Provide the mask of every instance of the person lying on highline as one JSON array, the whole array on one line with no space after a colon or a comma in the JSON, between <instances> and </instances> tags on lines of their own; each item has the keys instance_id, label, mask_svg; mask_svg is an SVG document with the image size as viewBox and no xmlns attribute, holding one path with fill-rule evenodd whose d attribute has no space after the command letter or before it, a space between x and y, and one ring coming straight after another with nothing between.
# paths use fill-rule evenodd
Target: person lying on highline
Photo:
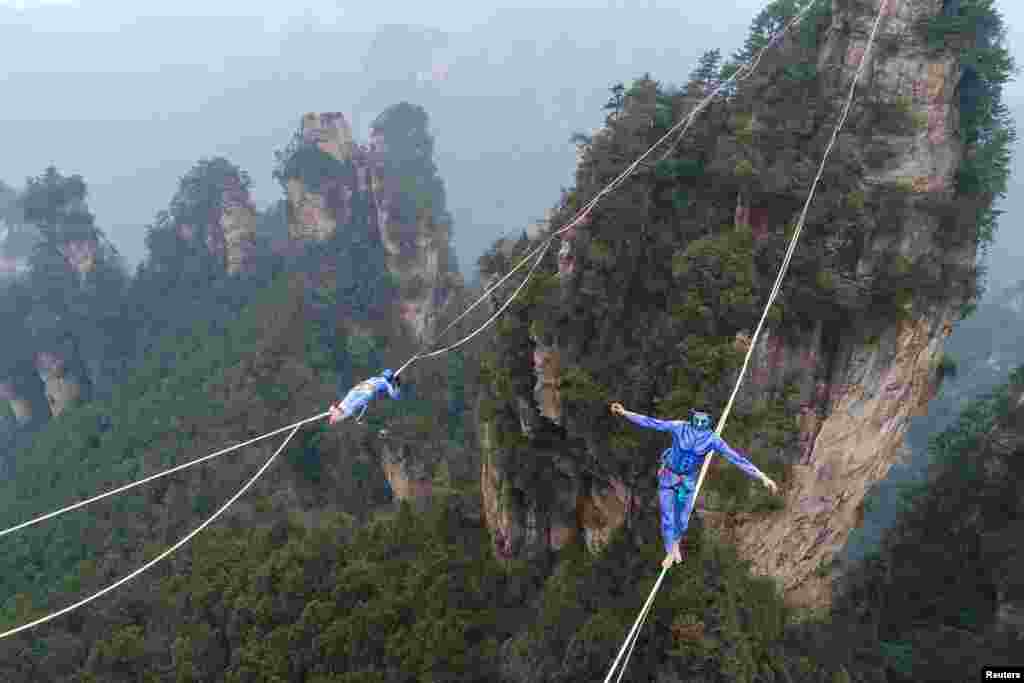
<instances>
[{"instance_id":1,"label":"person lying on highline","mask_svg":"<svg viewBox=\"0 0 1024 683\"><path fill-rule=\"evenodd\" d=\"M386 369L378 376L372 377L356 385L347 394L337 405L331 405L329 409L330 414L329 423L333 425L350 417L361 407L361 411L356 419L358 423L366 411L370 401L386 392L393 399L400 399L400 380L390 369Z\"/></svg>"},{"instance_id":2,"label":"person lying on highline","mask_svg":"<svg viewBox=\"0 0 1024 683\"><path fill-rule=\"evenodd\" d=\"M777 485L746 458L736 451L712 430L710 416L703 412L691 411L690 420L664 421L628 411L619 403L611 403L611 412L643 427L672 433L672 446L663 452L661 466L658 472L662 535L667 553L663 566L667 568L683 559L680 550L680 543L686 532L695 500L695 488L706 455L710 452L718 452L750 477L758 480L773 492L777 492Z\"/></svg>"}]
</instances>

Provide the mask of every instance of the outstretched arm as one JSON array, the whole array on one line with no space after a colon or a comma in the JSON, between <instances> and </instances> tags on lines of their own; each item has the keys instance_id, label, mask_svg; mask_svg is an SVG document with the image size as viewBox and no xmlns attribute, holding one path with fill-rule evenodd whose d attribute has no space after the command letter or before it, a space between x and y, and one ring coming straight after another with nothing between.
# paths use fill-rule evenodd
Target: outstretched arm
<instances>
[{"instance_id":1,"label":"outstretched arm","mask_svg":"<svg viewBox=\"0 0 1024 683\"><path fill-rule=\"evenodd\" d=\"M766 475L758 469L755 465L725 442L721 437L716 434L712 440L712 445L715 450L750 477L760 481L766 478Z\"/></svg>"},{"instance_id":2,"label":"outstretched arm","mask_svg":"<svg viewBox=\"0 0 1024 683\"><path fill-rule=\"evenodd\" d=\"M613 403L611 407L613 414L621 415L635 424L642 427L662 431L674 431L679 425L678 421L666 421L627 411L618 403Z\"/></svg>"}]
</instances>

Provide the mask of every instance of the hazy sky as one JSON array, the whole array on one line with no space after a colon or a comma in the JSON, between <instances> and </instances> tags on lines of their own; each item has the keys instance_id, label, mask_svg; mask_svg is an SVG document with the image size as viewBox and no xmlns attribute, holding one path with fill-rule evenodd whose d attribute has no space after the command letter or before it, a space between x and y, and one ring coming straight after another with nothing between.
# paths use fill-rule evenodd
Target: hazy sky
<instances>
[{"instance_id":1,"label":"hazy sky","mask_svg":"<svg viewBox=\"0 0 1024 683\"><path fill-rule=\"evenodd\" d=\"M517 233L557 201L560 188L572 184L576 152L569 135L600 126L609 85L649 73L670 84L684 81L702 50L718 47L728 54L739 47L751 21L767 0L736 0L720 3L561 1L556 9L539 0L509 8L486 1L442 0L432 2L310 3L221 0L131 3L118 0L0 2L0 179L16 186L52 163L65 173L82 173L91 188L90 204L98 221L132 264L143 255L144 226L168 203L178 180L201 156L223 155L251 173L257 204L264 205L283 196L271 177L274 150L284 145L305 111L342 111L352 123L357 139L365 142L370 121L385 107L405 98L428 109L436 136L437 159L456 221L456 246L465 268L501 233ZM1010 200L993 263L994 280L1006 279L1024 253L1024 238L1015 232L1010 221L1024 213L1024 198ZM1013 51L1024 61L1024 6L1004 0L1000 4L1011 29ZM1024 90L1016 82L1008 88L1008 100L1024 121Z\"/></svg>"}]
</instances>

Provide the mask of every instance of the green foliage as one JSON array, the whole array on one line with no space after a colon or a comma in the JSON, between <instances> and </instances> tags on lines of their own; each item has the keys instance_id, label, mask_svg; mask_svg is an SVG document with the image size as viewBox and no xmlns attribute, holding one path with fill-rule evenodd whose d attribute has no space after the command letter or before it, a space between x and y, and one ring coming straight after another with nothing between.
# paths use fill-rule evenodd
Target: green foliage
<instances>
[{"instance_id":1,"label":"green foliage","mask_svg":"<svg viewBox=\"0 0 1024 683\"><path fill-rule=\"evenodd\" d=\"M798 2L794 0L775 0L759 13L752 22L748 36L741 51L737 52L733 57L734 62L741 64L749 62L774 38L781 33L786 25L799 11Z\"/></svg>"},{"instance_id":2,"label":"green foliage","mask_svg":"<svg viewBox=\"0 0 1024 683\"><path fill-rule=\"evenodd\" d=\"M813 63L800 63L787 66L783 71L786 78L798 82L808 82L817 79L817 66Z\"/></svg>"},{"instance_id":3,"label":"green foliage","mask_svg":"<svg viewBox=\"0 0 1024 683\"><path fill-rule=\"evenodd\" d=\"M737 114L730 123L730 127L734 130L737 139L741 144L748 145L752 144L754 139L754 135L753 116L749 114Z\"/></svg>"},{"instance_id":4,"label":"green foliage","mask_svg":"<svg viewBox=\"0 0 1024 683\"><path fill-rule=\"evenodd\" d=\"M494 393L495 397L499 400L510 400L513 396L513 383L511 371L506 367L498 365L494 359L485 356L481 361L481 380L485 385L489 385Z\"/></svg>"},{"instance_id":5,"label":"green foliage","mask_svg":"<svg viewBox=\"0 0 1024 683\"><path fill-rule=\"evenodd\" d=\"M1006 47L1006 28L993 0L960 0L955 14L942 13L927 20L925 30L930 46L935 49L945 45L950 36L957 36L963 75L958 86L960 97L960 135L966 144L972 147L957 172L957 188L959 193L984 197L977 214L977 239L980 249L987 249L993 242L1000 212L993 208L994 200L1005 195L1010 169L1010 156L1016 137L1016 129L1009 111L1002 100L1003 87L1012 77L1016 69L1014 60Z\"/></svg>"},{"instance_id":6,"label":"green foliage","mask_svg":"<svg viewBox=\"0 0 1024 683\"><path fill-rule=\"evenodd\" d=\"M890 667L902 676L911 676L913 673L913 648L911 644L906 642L889 642L883 641L879 643L881 653Z\"/></svg>"},{"instance_id":7,"label":"green foliage","mask_svg":"<svg viewBox=\"0 0 1024 683\"><path fill-rule=\"evenodd\" d=\"M999 35L1002 25L994 0L959 0L956 13L941 12L926 19L923 24L924 31L927 37L927 42L930 49L943 49L953 36L961 44L973 45Z\"/></svg>"},{"instance_id":8,"label":"green foliage","mask_svg":"<svg viewBox=\"0 0 1024 683\"><path fill-rule=\"evenodd\" d=\"M101 642L98 647L98 652L101 657L114 665L120 665L129 664L143 657L144 653L144 632L140 626L133 625L123 627L114 632L110 640Z\"/></svg>"},{"instance_id":9,"label":"green foliage","mask_svg":"<svg viewBox=\"0 0 1024 683\"><path fill-rule=\"evenodd\" d=\"M675 190L672 195L672 204L674 209L678 211L684 211L690 207L691 203L689 195L685 190Z\"/></svg>"},{"instance_id":10,"label":"green foliage","mask_svg":"<svg viewBox=\"0 0 1024 683\"><path fill-rule=\"evenodd\" d=\"M755 174L753 163L746 159L742 159L737 162L734 170L735 176L742 178L749 178Z\"/></svg>"},{"instance_id":11,"label":"green foliage","mask_svg":"<svg viewBox=\"0 0 1024 683\"><path fill-rule=\"evenodd\" d=\"M732 56L732 64L727 65L732 72L740 65L749 62L776 37L782 33L786 25L810 3L799 0L774 0L765 7L751 23L748 36L742 49ZM805 50L810 51L816 47L821 27L827 26L831 13L831 0L812 0L813 6L798 27L796 36L800 44ZM723 68L723 78L733 75Z\"/></svg>"},{"instance_id":12,"label":"green foliage","mask_svg":"<svg viewBox=\"0 0 1024 683\"><path fill-rule=\"evenodd\" d=\"M685 250L675 254L672 263L673 274L676 279L681 300L673 306L673 315L681 321L703 321L705 330L713 320L738 328L746 324L758 302L754 292L753 239L749 227L740 226L733 229L725 229L718 234L694 240L688 244Z\"/></svg>"},{"instance_id":13,"label":"green foliage","mask_svg":"<svg viewBox=\"0 0 1024 683\"><path fill-rule=\"evenodd\" d=\"M704 173L704 165L702 160L698 159L665 159L657 162L655 166L655 177L660 180L675 181L673 180L700 178Z\"/></svg>"},{"instance_id":14,"label":"green foliage","mask_svg":"<svg viewBox=\"0 0 1024 683\"><path fill-rule=\"evenodd\" d=\"M656 105L654 119L654 126L659 129L669 129L676 123L671 101L666 101L660 98Z\"/></svg>"},{"instance_id":15,"label":"green foliage","mask_svg":"<svg viewBox=\"0 0 1024 683\"><path fill-rule=\"evenodd\" d=\"M909 115L910 120L915 130L922 131L926 130L928 126L928 114L925 112L911 112Z\"/></svg>"},{"instance_id":16,"label":"green foliage","mask_svg":"<svg viewBox=\"0 0 1024 683\"><path fill-rule=\"evenodd\" d=\"M848 193L846 197L846 204L849 209L856 211L861 211L865 208L866 197L864 191L856 190Z\"/></svg>"},{"instance_id":17,"label":"green foliage","mask_svg":"<svg viewBox=\"0 0 1024 683\"><path fill-rule=\"evenodd\" d=\"M573 366L564 369L560 379L560 390L563 400L585 403L606 403L610 394L609 390L598 382L588 371L581 367Z\"/></svg>"},{"instance_id":18,"label":"green foliage","mask_svg":"<svg viewBox=\"0 0 1024 683\"><path fill-rule=\"evenodd\" d=\"M1004 196L1008 180L1012 145L1016 138L1015 132L1010 126L1008 113L1000 114L1002 120L989 139L980 142L973 155L964 160L957 172L957 189L964 194L993 194L997 196Z\"/></svg>"},{"instance_id":19,"label":"green foliage","mask_svg":"<svg viewBox=\"0 0 1024 683\"><path fill-rule=\"evenodd\" d=\"M92 402L70 411L38 433L31 444L17 453L14 477L0 486L6 518L12 521L30 518L42 509L58 509L71 500L83 498L142 475L143 459L156 443L176 445L163 448L159 466L171 467L177 459L195 457L193 435L175 425L203 423L224 410L222 402L208 389L225 380L225 372L235 364L241 352L264 331L266 310L281 310L290 294L284 279L268 293L261 306L250 308L226 330L199 323L188 336L166 338L108 399ZM7 595L25 593L38 599L69 575L77 574L79 563L89 557L92 549L81 541L86 519L78 512L23 532L0 559L0 590ZM138 514L142 495L125 494L114 501L121 515ZM197 499L197 512L212 512L212 504ZM96 528L110 530L106 521Z\"/></svg>"},{"instance_id":20,"label":"green foliage","mask_svg":"<svg viewBox=\"0 0 1024 683\"><path fill-rule=\"evenodd\" d=\"M375 119L371 126L372 133L382 138L385 148L382 159L386 173L401 180L402 186L399 211L404 215L416 216L421 211L429 211L437 220L442 220L447 216L445 190L434 161L434 140L429 131L429 118L423 107L405 102L401 102L388 108Z\"/></svg>"},{"instance_id":21,"label":"green foliage","mask_svg":"<svg viewBox=\"0 0 1024 683\"><path fill-rule=\"evenodd\" d=\"M290 447L286 453L288 459L291 465L309 481L315 483L319 482L322 475L324 454L321 450L321 445L328 428L322 423L314 427L303 430L299 435L299 443L295 446Z\"/></svg>"},{"instance_id":22,"label":"green foliage","mask_svg":"<svg viewBox=\"0 0 1024 683\"><path fill-rule=\"evenodd\" d=\"M908 194L913 192L913 179L902 177L895 180L894 187L897 191Z\"/></svg>"},{"instance_id":23,"label":"green foliage","mask_svg":"<svg viewBox=\"0 0 1024 683\"><path fill-rule=\"evenodd\" d=\"M520 302L523 307L539 306L544 307L555 303L560 286L557 273L547 273L537 272L527 285L521 294Z\"/></svg>"},{"instance_id":24,"label":"green foliage","mask_svg":"<svg viewBox=\"0 0 1024 683\"><path fill-rule=\"evenodd\" d=\"M957 363L954 357L947 354L943 354L937 367L937 371L940 378L955 378L957 374Z\"/></svg>"},{"instance_id":25,"label":"green foliage","mask_svg":"<svg viewBox=\"0 0 1024 683\"><path fill-rule=\"evenodd\" d=\"M599 239L595 239L590 242L588 251L590 259L594 262L603 266L608 267L613 266L615 262L614 254L610 245L604 241Z\"/></svg>"},{"instance_id":26,"label":"green foliage","mask_svg":"<svg viewBox=\"0 0 1024 683\"><path fill-rule=\"evenodd\" d=\"M466 441L466 416L467 402L465 356L461 349L448 354L447 367L447 398L448 436L449 440L464 445Z\"/></svg>"},{"instance_id":27,"label":"green foliage","mask_svg":"<svg viewBox=\"0 0 1024 683\"><path fill-rule=\"evenodd\" d=\"M689 78L690 82L697 83L707 89L717 86L716 77L720 71L722 58L720 49L705 50L698 60L698 65L691 73Z\"/></svg>"},{"instance_id":28,"label":"green foliage","mask_svg":"<svg viewBox=\"0 0 1024 683\"><path fill-rule=\"evenodd\" d=\"M73 240L96 240L100 234L93 224L95 219L84 206L88 188L81 175L64 176L51 165L38 177L27 179L26 187L19 200L23 220L27 223L34 225L40 230L44 247L54 248Z\"/></svg>"},{"instance_id":29,"label":"green foliage","mask_svg":"<svg viewBox=\"0 0 1024 683\"><path fill-rule=\"evenodd\" d=\"M960 413L955 424L929 439L929 455L934 463L950 465L957 458L966 457L969 453L978 449L981 439L992 427L999 415L1005 412L1006 390L1005 387L985 395L972 402Z\"/></svg>"}]
</instances>

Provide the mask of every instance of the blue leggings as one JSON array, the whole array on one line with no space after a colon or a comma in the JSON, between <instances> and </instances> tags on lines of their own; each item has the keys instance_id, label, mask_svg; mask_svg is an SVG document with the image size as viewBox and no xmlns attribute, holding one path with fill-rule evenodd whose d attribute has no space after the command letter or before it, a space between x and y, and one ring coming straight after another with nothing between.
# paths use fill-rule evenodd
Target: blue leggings
<instances>
[{"instance_id":1,"label":"blue leggings","mask_svg":"<svg viewBox=\"0 0 1024 683\"><path fill-rule=\"evenodd\" d=\"M661 514L661 529L666 551L670 552L673 544L684 536L688 526L689 518L694 506L695 501L694 490L697 483L693 480L688 478L681 481L678 486L670 487L659 485L659 499Z\"/></svg>"}]
</instances>

